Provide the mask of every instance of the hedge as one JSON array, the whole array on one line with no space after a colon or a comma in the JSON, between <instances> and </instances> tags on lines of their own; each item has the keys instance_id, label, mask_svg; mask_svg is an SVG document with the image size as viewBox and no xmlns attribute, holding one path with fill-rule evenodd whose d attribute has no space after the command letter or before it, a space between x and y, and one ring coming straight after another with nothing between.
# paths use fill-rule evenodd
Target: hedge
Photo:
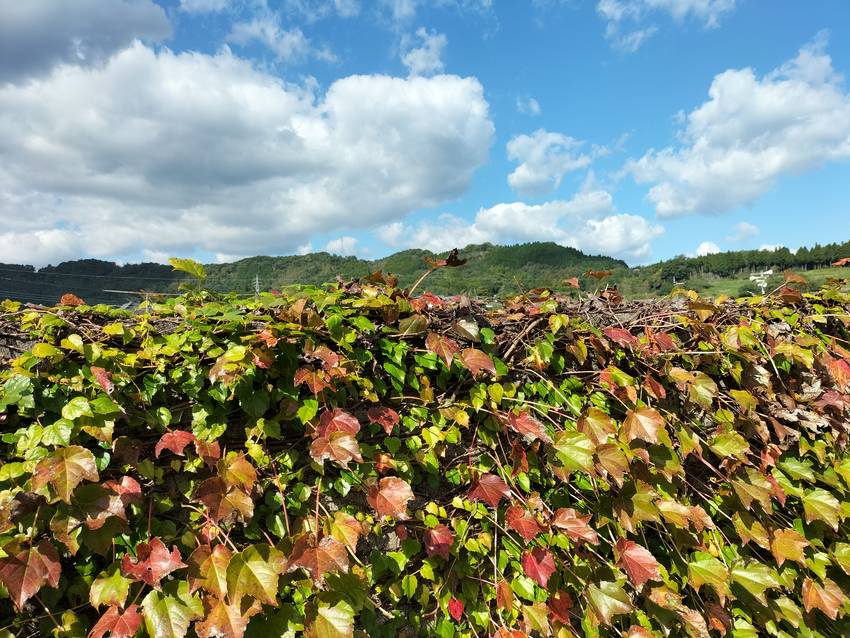
<instances>
[{"instance_id":1,"label":"hedge","mask_svg":"<svg viewBox=\"0 0 850 638\"><path fill-rule=\"evenodd\" d=\"M850 456L846 450L850 407L850 293L838 283L816 293L800 292L798 279L767 297L710 302L689 294L666 300L623 304L614 293L570 295L540 289L489 308L469 299L410 294L379 274L365 280L238 299L197 291L130 310L72 305L44 308L4 302L1 328L33 343L3 366L0 381L0 636L394 637L657 636L850 636Z\"/></svg>"}]
</instances>

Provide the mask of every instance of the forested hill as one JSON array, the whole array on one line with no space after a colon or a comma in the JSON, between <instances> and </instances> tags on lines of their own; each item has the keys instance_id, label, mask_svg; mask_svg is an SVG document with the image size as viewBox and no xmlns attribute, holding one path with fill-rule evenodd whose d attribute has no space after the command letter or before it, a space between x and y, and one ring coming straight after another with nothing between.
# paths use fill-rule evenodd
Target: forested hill
<instances>
[{"instance_id":1,"label":"forested hill","mask_svg":"<svg viewBox=\"0 0 850 638\"><path fill-rule=\"evenodd\" d=\"M465 293L483 296L507 295L538 287L563 287L563 279L579 276L586 286L596 285L580 276L587 270L611 270L613 275L606 281L615 282L628 297L652 296L669 293L675 283L706 292L743 293L749 286L748 277L751 272L773 268L778 273L788 269L805 272L827 267L836 260L850 256L850 241L791 251L787 249L725 252L696 258L682 256L647 266L628 268L624 261L602 256L590 256L574 249L547 242L502 246L489 244L471 245L461 249L461 256L469 261L463 267L439 270L427 280L427 289L439 294ZM64 292L72 292L90 303L104 302L118 304L138 298L120 291L174 292L185 275L166 265L151 263L120 265L102 260L84 259L38 269L28 266L0 264L0 299L9 298L48 304L55 303ZM293 284L318 284L334 280L338 276L345 278L362 276L379 270L397 275L402 286L410 285L426 268L425 260L444 257L424 250L405 250L377 260L370 260L319 253L300 256L252 257L231 263L208 265L206 287L219 291L253 292L256 279L263 291Z\"/></svg>"}]
</instances>

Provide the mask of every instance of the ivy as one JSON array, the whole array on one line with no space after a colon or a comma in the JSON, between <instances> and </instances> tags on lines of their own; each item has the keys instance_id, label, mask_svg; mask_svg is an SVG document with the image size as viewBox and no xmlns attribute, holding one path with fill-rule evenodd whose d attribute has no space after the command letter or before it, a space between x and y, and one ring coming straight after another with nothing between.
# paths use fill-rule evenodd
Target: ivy
<instances>
[{"instance_id":1,"label":"ivy","mask_svg":"<svg viewBox=\"0 0 850 638\"><path fill-rule=\"evenodd\" d=\"M311 637L321 638L597 636L820 636L850 635L850 454L846 451L850 411L850 296L839 282L814 294L785 289L770 297L708 301L694 295L625 305L611 290L579 300L539 289L491 309L476 301L400 291L393 280L377 272L366 279L319 288L297 287L247 300L192 290L180 297L127 310L80 304L51 309L3 303L0 321L29 338L29 349L4 365L0 382L0 636ZM201 281L205 272L182 260L173 265Z\"/></svg>"}]
</instances>

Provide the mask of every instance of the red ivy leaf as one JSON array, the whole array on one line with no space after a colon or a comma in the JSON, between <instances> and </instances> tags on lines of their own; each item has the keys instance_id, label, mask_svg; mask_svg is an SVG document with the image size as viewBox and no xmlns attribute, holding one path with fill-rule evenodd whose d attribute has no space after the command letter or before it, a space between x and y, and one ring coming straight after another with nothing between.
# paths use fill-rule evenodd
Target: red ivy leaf
<instances>
[{"instance_id":1,"label":"red ivy leaf","mask_svg":"<svg viewBox=\"0 0 850 638\"><path fill-rule=\"evenodd\" d=\"M515 476L521 472L528 472L529 468L528 464L527 455L524 447L519 440L515 440L512 445L511 452L512 472L512 476Z\"/></svg>"},{"instance_id":2,"label":"red ivy leaf","mask_svg":"<svg viewBox=\"0 0 850 638\"><path fill-rule=\"evenodd\" d=\"M395 477L386 477L381 479L379 483L370 487L367 496L367 501L375 510L380 517L389 516L399 520L407 520L409 517L407 513L407 502L415 498L410 485L402 479Z\"/></svg>"},{"instance_id":3,"label":"red ivy leaf","mask_svg":"<svg viewBox=\"0 0 850 638\"><path fill-rule=\"evenodd\" d=\"M524 553L521 561L525 575L534 580L542 587L546 588L549 579L556 570L556 566L552 555L549 551L542 548L536 548L531 551Z\"/></svg>"},{"instance_id":4,"label":"red ivy leaf","mask_svg":"<svg viewBox=\"0 0 850 638\"><path fill-rule=\"evenodd\" d=\"M332 572L348 572L349 566L348 554L344 544L332 536L324 536L317 544L315 535L307 533L301 536L296 540L286 566L285 572L290 572L302 567L307 570L316 584L321 585L324 581L325 574Z\"/></svg>"},{"instance_id":5,"label":"red ivy leaf","mask_svg":"<svg viewBox=\"0 0 850 638\"><path fill-rule=\"evenodd\" d=\"M318 395L324 388L332 388L332 385L326 380L323 372L317 371L310 367L302 367L297 370L294 376L294 382L295 386L305 384L314 395Z\"/></svg>"},{"instance_id":6,"label":"red ivy leaf","mask_svg":"<svg viewBox=\"0 0 850 638\"><path fill-rule=\"evenodd\" d=\"M548 607L551 614L555 619L564 625L570 625L570 610L574 604L574 602L568 593L560 590L549 598L548 603Z\"/></svg>"},{"instance_id":7,"label":"red ivy leaf","mask_svg":"<svg viewBox=\"0 0 850 638\"><path fill-rule=\"evenodd\" d=\"M460 352L460 348L456 342L450 338L431 332L426 338L425 345L428 350L444 360L447 366L451 366L454 356Z\"/></svg>"},{"instance_id":8,"label":"red ivy leaf","mask_svg":"<svg viewBox=\"0 0 850 638\"><path fill-rule=\"evenodd\" d=\"M496 594L497 608L506 611L510 611L513 607L514 593L508 581L503 578L497 583Z\"/></svg>"},{"instance_id":9,"label":"red ivy leaf","mask_svg":"<svg viewBox=\"0 0 850 638\"><path fill-rule=\"evenodd\" d=\"M555 513L555 517L552 523L553 526L564 529L573 540L585 541L594 544L598 544L598 535L588 524L592 515L579 515L574 508L560 508Z\"/></svg>"},{"instance_id":10,"label":"red ivy leaf","mask_svg":"<svg viewBox=\"0 0 850 638\"><path fill-rule=\"evenodd\" d=\"M456 598L452 597L449 601L447 605L448 611L451 616L456 622L460 622L464 612L464 603Z\"/></svg>"},{"instance_id":11,"label":"red ivy leaf","mask_svg":"<svg viewBox=\"0 0 850 638\"><path fill-rule=\"evenodd\" d=\"M155 447L155 455L158 459L163 450L167 449L179 456L185 456L184 450L187 445L196 441L195 435L189 432L177 430L168 432L161 437Z\"/></svg>"},{"instance_id":12,"label":"red ivy leaf","mask_svg":"<svg viewBox=\"0 0 850 638\"><path fill-rule=\"evenodd\" d=\"M269 329L265 329L258 334L258 338L265 343L265 345L271 348L275 347L278 343L279 339L273 335Z\"/></svg>"},{"instance_id":13,"label":"red ivy leaf","mask_svg":"<svg viewBox=\"0 0 850 638\"><path fill-rule=\"evenodd\" d=\"M445 524L440 524L432 529L428 529L424 534L424 539L426 551L429 556L440 556L448 561L449 554L455 538L453 532Z\"/></svg>"},{"instance_id":14,"label":"red ivy leaf","mask_svg":"<svg viewBox=\"0 0 850 638\"><path fill-rule=\"evenodd\" d=\"M522 435L527 439L532 440L539 439L547 443L552 443L552 439L548 434L543 424L538 420L526 412L520 412L518 415L511 412L508 415L508 422L512 429Z\"/></svg>"},{"instance_id":15,"label":"red ivy leaf","mask_svg":"<svg viewBox=\"0 0 850 638\"><path fill-rule=\"evenodd\" d=\"M325 410L320 417L319 424L316 429L316 437L327 437L331 434L337 432L341 432L353 435L357 434L360 429L360 424L356 417L340 408L336 408L332 410Z\"/></svg>"},{"instance_id":16,"label":"red ivy leaf","mask_svg":"<svg viewBox=\"0 0 850 638\"><path fill-rule=\"evenodd\" d=\"M580 284L578 278L579 277L573 277L564 280L564 283L571 287L578 289L580 289Z\"/></svg>"},{"instance_id":17,"label":"red ivy leaf","mask_svg":"<svg viewBox=\"0 0 850 638\"><path fill-rule=\"evenodd\" d=\"M603 332L608 338L623 347L630 346L637 346L639 343L639 339L630 333L629 331L622 328L606 328Z\"/></svg>"},{"instance_id":18,"label":"red ivy leaf","mask_svg":"<svg viewBox=\"0 0 850 638\"><path fill-rule=\"evenodd\" d=\"M837 267L841 267L845 266L850 265L850 257L847 257L839 259L836 261L831 263L832 266Z\"/></svg>"},{"instance_id":19,"label":"red ivy leaf","mask_svg":"<svg viewBox=\"0 0 850 638\"><path fill-rule=\"evenodd\" d=\"M629 441L637 439L645 441L649 443L655 444L659 441L658 436L659 432L665 428L665 420L654 408L642 408L637 410L630 410L624 422L624 426L625 432Z\"/></svg>"},{"instance_id":20,"label":"red ivy leaf","mask_svg":"<svg viewBox=\"0 0 850 638\"><path fill-rule=\"evenodd\" d=\"M61 571L61 567L58 554L52 544L46 540L41 540L37 545L21 551L16 554L0 558L0 580L5 586L14 604L18 610L22 610L27 600L34 595L47 583L54 588L58 588Z\"/></svg>"},{"instance_id":21,"label":"red ivy leaf","mask_svg":"<svg viewBox=\"0 0 850 638\"><path fill-rule=\"evenodd\" d=\"M370 423L381 425L387 435L391 435L395 425L399 423L400 418L398 413L391 408L384 406L376 406L369 409L367 413L367 417Z\"/></svg>"},{"instance_id":22,"label":"red ivy leaf","mask_svg":"<svg viewBox=\"0 0 850 638\"><path fill-rule=\"evenodd\" d=\"M155 537L148 543L140 543L136 548L136 558L132 558L128 553L123 556L121 567L122 573L127 577L147 584L159 590L161 580L173 571L188 567L181 559L181 554L175 546L170 553L165 545L160 539Z\"/></svg>"},{"instance_id":23,"label":"red ivy leaf","mask_svg":"<svg viewBox=\"0 0 850 638\"><path fill-rule=\"evenodd\" d=\"M647 580L660 580L660 575L657 562L653 555L644 547L632 541L620 538L616 543L615 549L618 556L617 565L624 569L635 586L639 589Z\"/></svg>"},{"instance_id":24,"label":"red ivy leaf","mask_svg":"<svg viewBox=\"0 0 850 638\"><path fill-rule=\"evenodd\" d=\"M138 612L138 604L132 604L124 610L117 606L111 606L98 621L92 629L87 638L103 638L108 632L111 638L130 638L135 635L142 622L142 617Z\"/></svg>"},{"instance_id":25,"label":"red ivy leaf","mask_svg":"<svg viewBox=\"0 0 850 638\"><path fill-rule=\"evenodd\" d=\"M205 618L195 624L194 628L198 638L243 638L251 617L262 610L262 606L255 601L249 605L244 601L229 604L220 599L211 596L204 598Z\"/></svg>"},{"instance_id":26,"label":"red ivy leaf","mask_svg":"<svg viewBox=\"0 0 850 638\"><path fill-rule=\"evenodd\" d=\"M466 348L460 354L460 359L463 365L472 373L473 377L477 376L482 369L495 377L497 373L493 361L489 355L482 351L474 348Z\"/></svg>"},{"instance_id":27,"label":"red ivy leaf","mask_svg":"<svg viewBox=\"0 0 850 638\"><path fill-rule=\"evenodd\" d=\"M520 534L526 541L530 541L544 530L537 521L535 517L525 510L523 506L512 505L507 509L505 517L506 524L512 529Z\"/></svg>"},{"instance_id":28,"label":"red ivy leaf","mask_svg":"<svg viewBox=\"0 0 850 638\"><path fill-rule=\"evenodd\" d=\"M319 437L312 442L310 449L310 455L318 464L323 464L325 459L330 459L338 463L343 467L348 468L348 462L353 460L359 463L363 462L358 443L352 434L340 431L336 431L326 436Z\"/></svg>"},{"instance_id":29,"label":"red ivy leaf","mask_svg":"<svg viewBox=\"0 0 850 638\"><path fill-rule=\"evenodd\" d=\"M100 386L107 394L111 394L114 390L114 384L112 381L112 374L103 368L95 366L91 366L91 372Z\"/></svg>"},{"instance_id":30,"label":"red ivy leaf","mask_svg":"<svg viewBox=\"0 0 850 638\"><path fill-rule=\"evenodd\" d=\"M506 497L509 493L509 489L506 483L497 475L486 473L481 476L469 493L468 497L473 500L482 501L486 503L491 507L495 509L498 505L501 499Z\"/></svg>"},{"instance_id":31,"label":"red ivy leaf","mask_svg":"<svg viewBox=\"0 0 850 638\"><path fill-rule=\"evenodd\" d=\"M216 441L209 442L196 439L194 443L195 445L196 454L208 465L212 467L221 456L221 451L220 444Z\"/></svg>"},{"instance_id":32,"label":"red ivy leaf","mask_svg":"<svg viewBox=\"0 0 850 638\"><path fill-rule=\"evenodd\" d=\"M216 522L240 518L244 521L249 520L253 515L254 504L250 496L242 489L228 485L222 477L213 477L200 482L193 497L205 505L212 520Z\"/></svg>"}]
</instances>

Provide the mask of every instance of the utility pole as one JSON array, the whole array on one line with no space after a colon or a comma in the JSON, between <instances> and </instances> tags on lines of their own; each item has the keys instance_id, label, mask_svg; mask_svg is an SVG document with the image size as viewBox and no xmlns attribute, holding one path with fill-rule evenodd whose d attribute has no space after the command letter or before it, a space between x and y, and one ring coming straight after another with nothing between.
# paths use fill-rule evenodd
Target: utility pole
<instances>
[{"instance_id":1,"label":"utility pole","mask_svg":"<svg viewBox=\"0 0 850 638\"><path fill-rule=\"evenodd\" d=\"M255 276L254 281L255 296L259 296L260 291L259 280L259 276L258 272Z\"/></svg>"}]
</instances>

